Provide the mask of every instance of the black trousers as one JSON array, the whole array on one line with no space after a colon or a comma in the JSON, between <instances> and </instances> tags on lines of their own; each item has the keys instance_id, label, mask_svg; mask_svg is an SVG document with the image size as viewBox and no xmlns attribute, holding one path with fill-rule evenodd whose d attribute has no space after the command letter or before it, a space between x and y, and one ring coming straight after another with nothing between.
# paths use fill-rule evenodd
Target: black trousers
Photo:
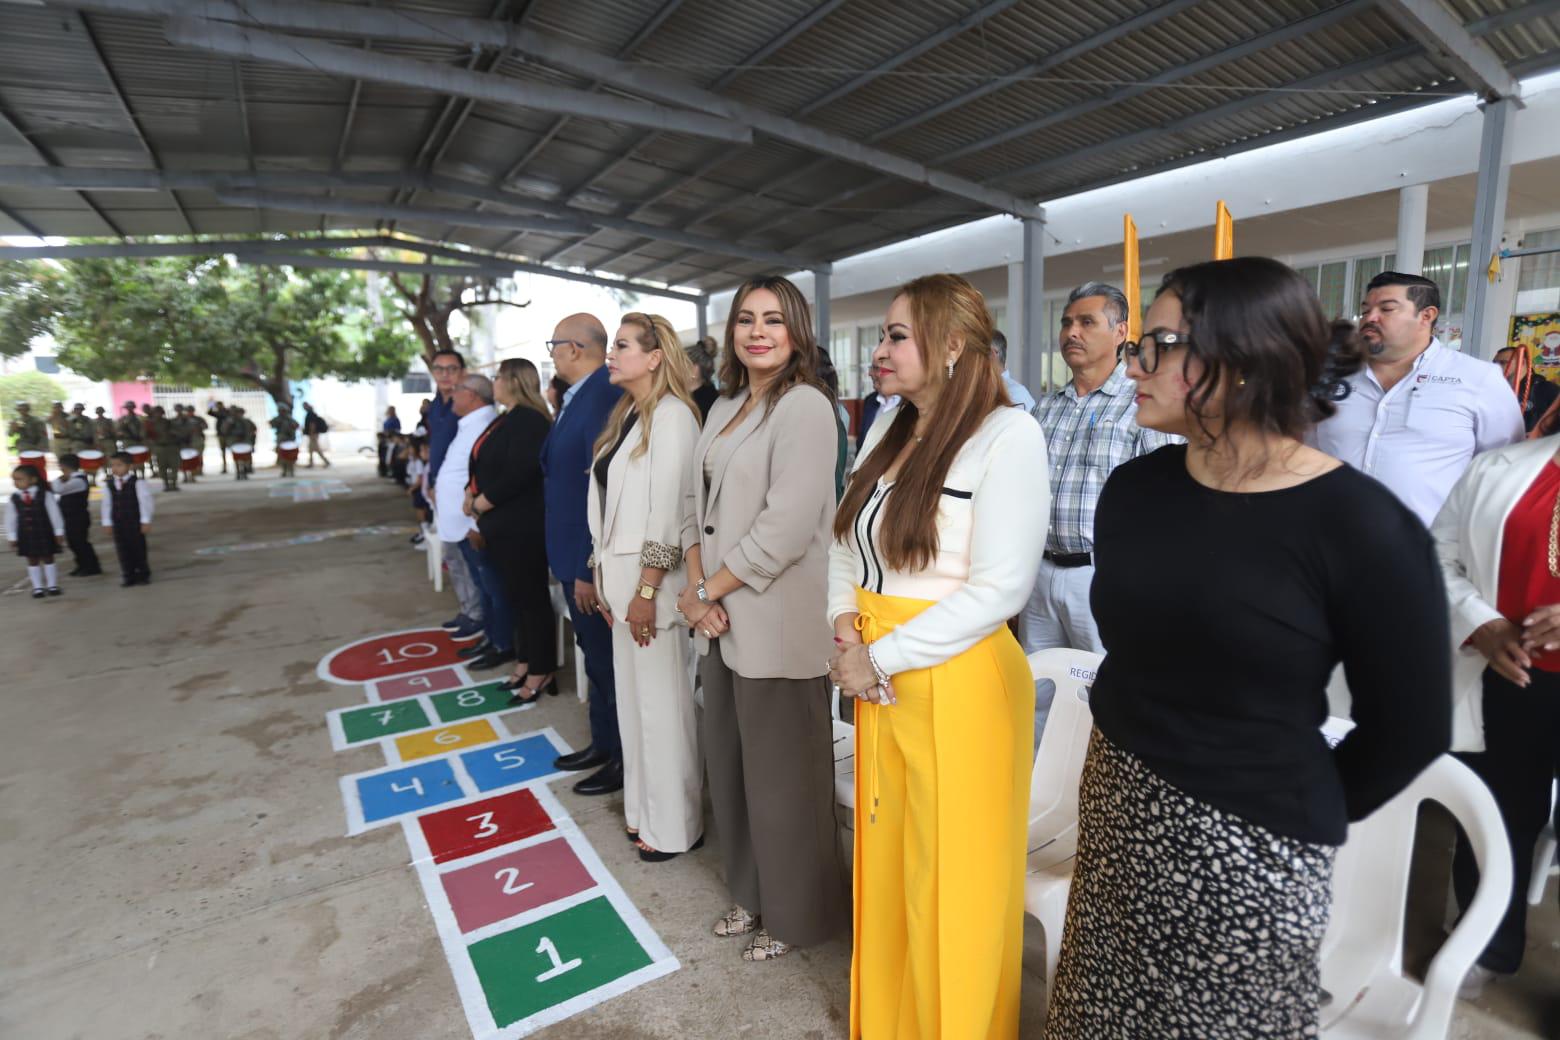
<instances>
[{"instance_id":1,"label":"black trousers","mask_svg":"<svg viewBox=\"0 0 1560 1040\"><path fill-rule=\"evenodd\" d=\"M67 514L64 518L65 536L77 567L83 576L101 573L100 562L90 540L90 517L85 513L79 514Z\"/></svg>"},{"instance_id":2,"label":"black trousers","mask_svg":"<svg viewBox=\"0 0 1560 1040\"><path fill-rule=\"evenodd\" d=\"M1560 772L1560 674L1533 669L1529 688L1521 689L1488 669L1484 674L1483 704L1486 751L1459 756L1485 781L1500 808L1510 842L1514 881L1507 914L1478 963L1494 972L1515 973L1521 965L1526 939L1527 897L1538 835L1551 817L1552 787ZM1477 888L1478 871L1471 847L1460 833L1453 866L1454 887L1459 906L1466 910Z\"/></svg>"},{"instance_id":3,"label":"black trousers","mask_svg":"<svg viewBox=\"0 0 1560 1040\"><path fill-rule=\"evenodd\" d=\"M485 530L486 547L484 551L503 580L505 593L514 617L515 629L514 645L518 660L527 663L529 673L550 674L558 669L555 621L549 590L549 575L545 551L545 540L541 532L526 536L517 531L498 529L490 537Z\"/></svg>"},{"instance_id":4,"label":"black trousers","mask_svg":"<svg viewBox=\"0 0 1560 1040\"><path fill-rule=\"evenodd\" d=\"M147 556L147 544L145 536L138 527L116 525L113 530L115 546L122 574L125 580L146 579L150 577Z\"/></svg>"}]
</instances>

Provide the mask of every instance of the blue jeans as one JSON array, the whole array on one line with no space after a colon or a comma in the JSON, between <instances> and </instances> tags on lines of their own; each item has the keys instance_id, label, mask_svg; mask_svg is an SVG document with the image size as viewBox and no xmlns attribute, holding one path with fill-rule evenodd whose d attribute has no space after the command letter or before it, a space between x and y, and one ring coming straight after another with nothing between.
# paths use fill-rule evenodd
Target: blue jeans
<instances>
[{"instance_id":1,"label":"blue jeans","mask_svg":"<svg viewBox=\"0 0 1560 1040\"><path fill-rule=\"evenodd\" d=\"M484 552L473 547L469 540L464 539L459 543L461 553L479 593L482 604L484 634L491 645L501 652L507 653L513 650L514 621L504 588L503 578L489 560Z\"/></svg>"}]
</instances>

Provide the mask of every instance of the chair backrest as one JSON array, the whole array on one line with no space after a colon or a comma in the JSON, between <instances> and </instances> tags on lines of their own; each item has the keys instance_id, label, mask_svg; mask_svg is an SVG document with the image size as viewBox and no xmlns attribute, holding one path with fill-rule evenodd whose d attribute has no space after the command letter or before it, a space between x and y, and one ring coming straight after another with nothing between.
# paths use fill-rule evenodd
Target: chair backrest
<instances>
[{"instance_id":1,"label":"chair backrest","mask_svg":"<svg viewBox=\"0 0 1560 1040\"><path fill-rule=\"evenodd\" d=\"M1427 799L1447 807L1468 836L1482 872L1475 900L1437 956L1426 979L1425 996L1414 1015L1416 1027L1429 1026L1428 1035L1437 1035L1434 1022L1449 1022L1458 984L1499 925L1509 898L1512 876L1509 847L1500 813L1491 793L1472 771L1449 755L1441 755L1402 792L1367 818L1352 825L1335 861L1331 918L1320 952L1324 967L1334 951L1345 951L1353 963L1382 965L1401 976L1407 889L1419 805Z\"/></svg>"},{"instance_id":2,"label":"chair backrest","mask_svg":"<svg viewBox=\"0 0 1560 1040\"><path fill-rule=\"evenodd\" d=\"M1030 848L1076 822L1079 782L1093 721L1087 698L1103 657L1090 652L1066 649L1046 649L1028 656L1035 681L1048 680L1055 684L1056 690L1032 770L1030 804Z\"/></svg>"}]
</instances>

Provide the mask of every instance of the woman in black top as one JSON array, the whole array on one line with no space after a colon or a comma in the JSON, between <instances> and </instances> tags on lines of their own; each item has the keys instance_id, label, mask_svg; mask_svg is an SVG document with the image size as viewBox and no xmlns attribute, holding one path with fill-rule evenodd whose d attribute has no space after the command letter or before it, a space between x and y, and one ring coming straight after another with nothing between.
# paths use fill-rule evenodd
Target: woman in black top
<instances>
[{"instance_id":1,"label":"woman in black top","mask_svg":"<svg viewBox=\"0 0 1560 1040\"><path fill-rule=\"evenodd\" d=\"M1349 325L1329 327L1314 293L1295 272L1271 259L1247 258L1189 266L1168 276L1126 356L1138 391L1138 423L1188 439L1116 469L1098 502L1092 606L1107 653L1091 695L1095 727L1080 787L1079 854L1045 1036L1050 1040L1183 1036L1204 1040L1314 1037L1318 1029L1320 943L1327 925L1333 856L1348 827L1397 794L1450 743L1450 663L1447 607L1431 539L1416 517L1380 484L1302 442L1308 427L1333 412L1329 399L1360 360ZM1340 661L1348 676L1356 728L1334 749L1322 738L1328 677Z\"/></svg>"},{"instance_id":2,"label":"woman in black top","mask_svg":"<svg viewBox=\"0 0 1560 1040\"><path fill-rule=\"evenodd\" d=\"M535 366L524 358L503 361L494 380L495 399L506 409L481 436L472 452L468 498L489 558L502 577L516 624L516 668L506 685L514 692L510 704L529 704L545 692L558 693L553 676L558 667L554 621L545 551L541 450L551 426Z\"/></svg>"}]
</instances>

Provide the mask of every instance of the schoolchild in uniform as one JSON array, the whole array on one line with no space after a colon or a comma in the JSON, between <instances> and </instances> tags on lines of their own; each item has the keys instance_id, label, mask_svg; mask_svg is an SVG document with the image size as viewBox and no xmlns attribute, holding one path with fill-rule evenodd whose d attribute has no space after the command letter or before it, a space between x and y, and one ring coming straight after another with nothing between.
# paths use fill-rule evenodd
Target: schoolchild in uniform
<instances>
[{"instance_id":1,"label":"schoolchild in uniform","mask_svg":"<svg viewBox=\"0 0 1560 1040\"><path fill-rule=\"evenodd\" d=\"M146 538L155 511L151 486L131 473L131 461L128 453L116 452L110 459L110 479L105 481L101 509L102 526L111 528L122 573L122 587L150 584Z\"/></svg>"},{"instance_id":2,"label":"schoolchild in uniform","mask_svg":"<svg viewBox=\"0 0 1560 1040\"><path fill-rule=\"evenodd\" d=\"M240 444L249 444L251 451L250 456L242 461L234 457L235 480L248 480L253 472L253 450L255 446L257 431L255 423L249 419L241 406L234 406L227 410L224 421L227 431L227 445Z\"/></svg>"},{"instance_id":3,"label":"schoolchild in uniform","mask_svg":"<svg viewBox=\"0 0 1560 1040\"><path fill-rule=\"evenodd\" d=\"M99 560L90 541L89 486L87 479L80 471L80 459L73 453L65 453L58 458L61 474L53 483L53 490L63 517L66 540L75 560L75 567L68 576L75 577L96 576L102 573Z\"/></svg>"},{"instance_id":4,"label":"schoolchild in uniform","mask_svg":"<svg viewBox=\"0 0 1560 1040\"><path fill-rule=\"evenodd\" d=\"M409 494L419 524L427 524L431 522L431 510L423 492L424 478L427 470L428 446L426 438L414 437L409 441L408 452L410 457L406 467L406 476L410 487ZM420 531L411 538L412 545L422 545L425 538Z\"/></svg>"},{"instance_id":5,"label":"schoolchild in uniform","mask_svg":"<svg viewBox=\"0 0 1560 1040\"><path fill-rule=\"evenodd\" d=\"M18 555L26 559L34 599L61 595L54 556L56 549L63 546L64 524L62 515L53 493L40 484L37 471L29 466L18 466L11 475L16 490L6 503L5 522L7 540Z\"/></svg>"}]
</instances>

